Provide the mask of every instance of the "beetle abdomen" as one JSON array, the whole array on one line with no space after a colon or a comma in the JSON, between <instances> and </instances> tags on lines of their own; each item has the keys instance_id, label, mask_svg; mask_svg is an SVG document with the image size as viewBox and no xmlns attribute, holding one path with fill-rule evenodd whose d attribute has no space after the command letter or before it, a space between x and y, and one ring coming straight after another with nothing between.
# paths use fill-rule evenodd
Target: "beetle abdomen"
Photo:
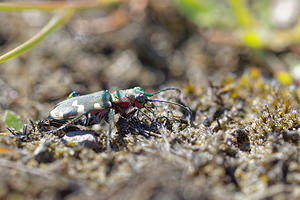
<instances>
[{"instance_id":1,"label":"beetle abdomen","mask_svg":"<svg viewBox=\"0 0 300 200\"><path fill-rule=\"evenodd\" d=\"M111 107L112 105L111 100L111 96L107 90L103 91L101 91L87 95L79 96L68 99L60 103L50 112L50 116L55 119L67 119L72 118L80 114L87 113L97 110L99 111L104 110Z\"/></svg>"}]
</instances>

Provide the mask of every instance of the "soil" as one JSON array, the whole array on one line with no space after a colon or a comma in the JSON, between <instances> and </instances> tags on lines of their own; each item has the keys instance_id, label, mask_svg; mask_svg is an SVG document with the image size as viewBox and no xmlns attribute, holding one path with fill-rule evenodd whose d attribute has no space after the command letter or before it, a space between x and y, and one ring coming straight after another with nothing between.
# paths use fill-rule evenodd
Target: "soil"
<instances>
[{"instance_id":1,"label":"soil","mask_svg":"<svg viewBox=\"0 0 300 200\"><path fill-rule=\"evenodd\" d=\"M162 5L151 1L143 7L128 5L108 10L91 10L79 12L62 28L56 31L28 52L1 64L0 83L0 114L3 119L6 110L12 110L20 115L24 124L20 131L8 131L4 119L0 123L0 199L300 199L300 87L294 83L287 86L282 85L275 80L270 69L253 60L247 48L209 42L202 34L202 30L189 23L167 0ZM42 134L62 125L48 119L49 112L60 102L66 99L72 91L85 94L108 89L110 92L140 86L149 94L168 87L176 87L181 90L181 94L171 91L161 93L151 98L178 103L189 107L192 111L191 117L183 108L172 104L148 102L149 109L142 109L143 113L125 117L117 114L114 118L111 141L112 149L107 152L106 133L108 126L106 122L86 126L80 121L55 134ZM34 11L0 12L0 31L0 52L6 52L34 35L50 18L53 13L42 13Z\"/></svg>"}]
</instances>

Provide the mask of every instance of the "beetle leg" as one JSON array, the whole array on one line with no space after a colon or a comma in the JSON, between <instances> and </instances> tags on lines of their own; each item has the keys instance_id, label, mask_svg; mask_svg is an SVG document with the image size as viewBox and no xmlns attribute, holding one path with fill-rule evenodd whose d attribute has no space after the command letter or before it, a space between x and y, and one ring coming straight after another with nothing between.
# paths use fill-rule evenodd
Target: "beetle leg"
<instances>
[{"instance_id":1,"label":"beetle leg","mask_svg":"<svg viewBox=\"0 0 300 200\"><path fill-rule=\"evenodd\" d=\"M153 117L155 115L154 111L149 108L153 108L151 107L145 107L145 108L148 112L152 113Z\"/></svg>"},{"instance_id":2,"label":"beetle leg","mask_svg":"<svg viewBox=\"0 0 300 200\"><path fill-rule=\"evenodd\" d=\"M114 109L112 108L110 108L109 112L108 121L109 119L109 124L107 134L106 133L107 139L107 151L110 151L111 150L110 141L111 132L112 130L111 131L112 127L112 123L114 116L115 112L114 114Z\"/></svg>"},{"instance_id":3,"label":"beetle leg","mask_svg":"<svg viewBox=\"0 0 300 200\"><path fill-rule=\"evenodd\" d=\"M42 134L51 134L56 133L62 130L77 120L82 117L85 113L81 113L83 114L80 114L75 117L69 121L67 123L56 129L45 132L42 132Z\"/></svg>"},{"instance_id":4,"label":"beetle leg","mask_svg":"<svg viewBox=\"0 0 300 200\"><path fill-rule=\"evenodd\" d=\"M92 113L89 113L85 115L86 117L84 121L84 126L88 126L98 123L97 118L98 117L90 114Z\"/></svg>"},{"instance_id":5,"label":"beetle leg","mask_svg":"<svg viewBox=\"0 0 300 200\"><path fill-rule=\"evenodd\" d=\"M151 122L153 121L150 116L141 110L142 109L137 108L138 114L140 112L141 113L147 117Z\"/></svg>"}]
</instances>

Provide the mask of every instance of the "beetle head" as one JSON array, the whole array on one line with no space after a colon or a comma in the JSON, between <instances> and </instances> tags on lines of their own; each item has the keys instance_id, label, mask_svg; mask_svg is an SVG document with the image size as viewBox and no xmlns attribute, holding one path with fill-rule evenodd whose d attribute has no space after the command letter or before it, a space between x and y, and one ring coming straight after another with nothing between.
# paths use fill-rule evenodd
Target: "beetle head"
<instances>
[{"instance_id":1,"label":"beetle head","mask_svg":"<svg viewBox=\"0 0 300 200\"><path fill-rule=\"evenodd\" d=\"M134 102L136 107L138 108L142 108L147 101L147 98L145 94L138 94L135 96L135 100Z\"/></svg>"},{"instance_id":2,"label":"beetle head","mask_svg":"<svg viewBox=\"0 0 300 200\"><path fill-rule=\"evenodd\" d=\"M124 90L125 95L130 101L131 106L134 106L138 108L142 108L147 101L147 97L144 91L141 87L136 87L126 90ZM121 96L123 95L118 95ZM121 92L120 90L119 92Z\"/></svg>"}]
</instances>

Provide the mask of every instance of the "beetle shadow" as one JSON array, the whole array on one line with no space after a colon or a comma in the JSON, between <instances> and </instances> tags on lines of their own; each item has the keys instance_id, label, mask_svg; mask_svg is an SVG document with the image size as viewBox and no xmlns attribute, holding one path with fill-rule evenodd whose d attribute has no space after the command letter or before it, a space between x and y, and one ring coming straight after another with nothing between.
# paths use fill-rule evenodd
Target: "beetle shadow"
<instances>
[{"instance_id":1,"label":"beetle shadow","mask_svg":"<svg viewBox=\"0 0 300 200\"><path fill-rule=\"evenodd\" d=\"M156 137L160 137L160 135L158 127L154 122L148 122L145 120L138 119L137 117L124 118L121 115L116 123L117 132L116 133L117 137L115 139L113 146L114 149L118 151L123 148L127 148L127 147L130 143L124 139L125 137L129 135L133 137L135 141L137 140L137 136L143 136L147 139L148 139L153 136Z\"/></svg>"},{"instance_id":2,"label":"beetle shadow","mask_svg":"<svg viewBox=\"0 0 300 200\"><path fill-rule=\"evenodd\" d=\"M119 151L124 148L126 149L129 144L130 146L130 142L124 138L128 136L132 136L135 142L136 141L138 140L137 136L142 136L146 139L155 138L161 138L162 136L161 132L160 132L162 128L163 127L170 131L174 131L174 127L175 123L186 124L187 126L188 122L189 121L184 120L172 119L168 119L170 118L163 116L164 117L160 116L161 117L157 117L153 120L149 121L150 120L141 119L137 117L133 117L129 118L119 117L119 118L116 123L117 132L116 133L117 136L114 141L112 146L114 150Z\"/></svg>"}]
</instances>

